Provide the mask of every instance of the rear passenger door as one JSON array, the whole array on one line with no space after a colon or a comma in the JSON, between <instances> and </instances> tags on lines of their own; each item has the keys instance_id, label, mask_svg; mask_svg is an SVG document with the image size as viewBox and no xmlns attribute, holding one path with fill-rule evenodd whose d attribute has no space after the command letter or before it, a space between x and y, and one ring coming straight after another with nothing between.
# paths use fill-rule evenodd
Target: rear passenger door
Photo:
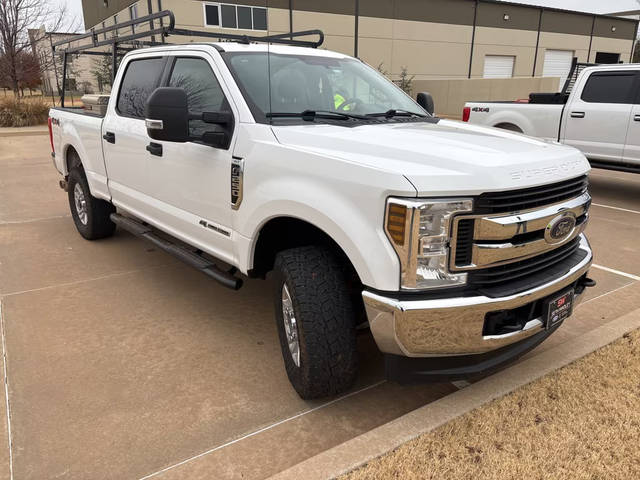
<instances>
[{"instance_id":1,"label":"rear passenger door","mask_svg":"<svg viewBox=\"0 0 640 480\"><path fill-rule=\"evenodd\" d=\"M632 106L623 160L626 162L640 166L640 72L637 72L636 79L636 93L634 105Z\"/></svg>"},{"instance_id":2,"label":"rear passenger door","mask_svg":"<svg viewBox=\"0 0 640 480\"><path fill-rule=\"evenodd\" d=\"M117 97L110 102L102 127L103 143L103 151L108 178L108 183L113 203L135 213L143 211L146 203L143 193L149 190L148 164L149 158L146 148L149 141L145 125L144 114L147 98L160 84L167 57L158 56L143 58L132 57L122 66L124 73L117 92L113 92Z\"/></svg>"},{"instance_id":3,"label":"rear passenger door","mask_svg":"<svg viewBox=\"0 0 640 480\"><path fill-rule=\"evenodd\" d=\"M566 123L565 130L564 143L578 148L591 160L620 161L623 155L631 111L634 100L636 75L634 71L603 71L592 73L587 79L579 98L575 97L567 107L564 118Z\"/></svg>"}]
</instances>

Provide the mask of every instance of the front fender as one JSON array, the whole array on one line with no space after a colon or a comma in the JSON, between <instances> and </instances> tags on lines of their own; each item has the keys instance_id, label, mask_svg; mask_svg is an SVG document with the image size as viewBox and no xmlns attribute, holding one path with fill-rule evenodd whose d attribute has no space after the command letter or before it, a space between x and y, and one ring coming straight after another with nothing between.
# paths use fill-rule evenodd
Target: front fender
<instances>
[{"instance_id":1,"label":"front fender","mask_svg":"<svg viewBox=\"0 0 640 480\"><path fill-rule=\"evenodd\" d=\"M272 219L283 217L293 218L304 221L321 230L334 240L350 260L363 284L384 290L397 290L399 286L399 263L398 259L381 227L382 221L378 225L367 225L364 221L354 220L345 228L345 224L339 223L318 209L303 203L287 201L274 201L260 208L252 219L254 234L248 238L244 252L246 265L250 270L253 266L253 261L260 232L264 226ZM349 210L355 219L357 213L350 209L344 209L340 215L349 215Z\"/></svg>"},{"instance_id":2,"label":"front fender","mask_svg":"<svg viewBox=\"0 0 640 480\"><path fill-rule=\"evenodd\" d=\"M334 159L317 157L307 152L303 155L290 149L270 146L279 152L271 152L246 159L244 183L245 194L243 202L234 219L234 229L239 235L239 241L235 243L235 253L240 269L245 273L252 268L256 245L262 228L269 220L279 217L293 217L304 221L323 231L339 245L352 263L363 284L376 289L390 291L399 289L400 267L398 258L383 230L386 199L390 196L415 197L416 191L403 176L389 173Z\"/></svg>"}]
</instances>

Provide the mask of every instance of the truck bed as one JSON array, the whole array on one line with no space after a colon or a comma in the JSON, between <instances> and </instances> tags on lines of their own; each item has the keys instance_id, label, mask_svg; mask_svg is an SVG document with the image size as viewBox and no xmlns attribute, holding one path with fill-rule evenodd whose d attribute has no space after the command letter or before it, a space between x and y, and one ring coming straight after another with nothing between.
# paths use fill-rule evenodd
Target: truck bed
<instances>
[{"instance_id":1,"label":"truck bed","mask_svg":"<svg viewBox=\"0 0 640 480\"><path fill-rule=\"evenodd\" d=\"M67 112L76 114L80 115L84 115L94 117L101 118L105 117L98 111L94 111L88 110L82 107L53 107L49 110L54 110Z\"/></svg>"},{"instance_id":2,"label":"truck bed","mask_svg":"<svg viewBox=\"0 0 640 480\"><path fill-rule=\"evenodd\" d=\"M58 107L49 109L49 117L51 118L53 142L55 149L54 162L57 170L64 175L68 174L68 163L71 156L65 145L73 145L79 157L83 159L83 164L87 177L93 192L100 192L103 197L107 195L106 182L106 171L103 159L102 148L102 125L103 117L96 112L87 111L82 108L67 107L63 108Z\"/></svg>"},{"instance_id":3,"label":"truck bed","mask_svg":"<svg viewBox=\"0 0 640 480\"><path fill-rule=\"evenodd\" d=\"M555 103L490 102L467 102L465 107L470 109L469 116L469 123L493 127L503 128L532 136L550 140L558 140L560 123L564 105Z\"/></svg>"}]
</instances>

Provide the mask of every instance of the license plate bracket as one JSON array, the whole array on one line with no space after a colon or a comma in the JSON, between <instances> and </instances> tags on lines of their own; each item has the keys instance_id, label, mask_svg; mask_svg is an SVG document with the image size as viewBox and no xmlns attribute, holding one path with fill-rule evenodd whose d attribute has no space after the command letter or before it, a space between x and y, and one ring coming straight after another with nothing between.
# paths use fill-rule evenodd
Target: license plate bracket
<instances>
[{"instance_id":1,"label":"license plate bracket","mask_svg":"<svg viewBox=\"0 0 640 480\"><path fill-rule=\"evenodd\" d=\"M561 323L572 315L574 304L574 289L571 289L560 294L557 294L548 298L544 303L545 323L545 328L548 330Z\"/></svg>"}]
</instances>

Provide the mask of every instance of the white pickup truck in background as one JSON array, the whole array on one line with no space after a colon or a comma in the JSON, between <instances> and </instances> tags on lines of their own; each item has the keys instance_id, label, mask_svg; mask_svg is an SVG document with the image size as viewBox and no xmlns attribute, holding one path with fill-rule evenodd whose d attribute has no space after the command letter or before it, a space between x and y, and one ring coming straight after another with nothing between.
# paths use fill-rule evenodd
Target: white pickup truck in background
<instances>
[{"instance_id":1,"label":"white pickup truck in background","mask_svg":"<svg viewBox=\"0 0 640 480\"><path fill-rule=\"evenodd\" d=\"M150 241L228 287L241 288L243 276L272 279L276 321L285 367L292 384L303 399L334 395L351 387L357 375L356 333L367 321L378 346L385 355L388 376L404 381L455 378L494 370L526 353L558 329L593 281L587 277L593 256L584 232L589 217L588 162L578 150L506 132L433 117L428 95L419 94L419 104L362 61L336 52L298 46L268 45L284 37L269 36L264 44L236 35L238 41L156 46L127 52L117 70L106 112L54 107L50 113L50 129L55 169L59 170L77 231L88 240L107 238L119 227ZM87 35L100 48L100 30ZM238 306L239 317L252 311Z\"/></svg>"},{"instance_id":2,"label":"white pickup truck in background","mask_svg":"<svg viewBox=\"0 0 640 480\"><path fill-rule=\"evenodd\" d=\"M640 64L621 64L590 67L581 72L570 94L531 94L529 103L515 102L467 102L464 108L463 120L475 124L501 128L531 136L559 142L580 149L595 167L640 172Z\"/></svg>"}]
</instances>

